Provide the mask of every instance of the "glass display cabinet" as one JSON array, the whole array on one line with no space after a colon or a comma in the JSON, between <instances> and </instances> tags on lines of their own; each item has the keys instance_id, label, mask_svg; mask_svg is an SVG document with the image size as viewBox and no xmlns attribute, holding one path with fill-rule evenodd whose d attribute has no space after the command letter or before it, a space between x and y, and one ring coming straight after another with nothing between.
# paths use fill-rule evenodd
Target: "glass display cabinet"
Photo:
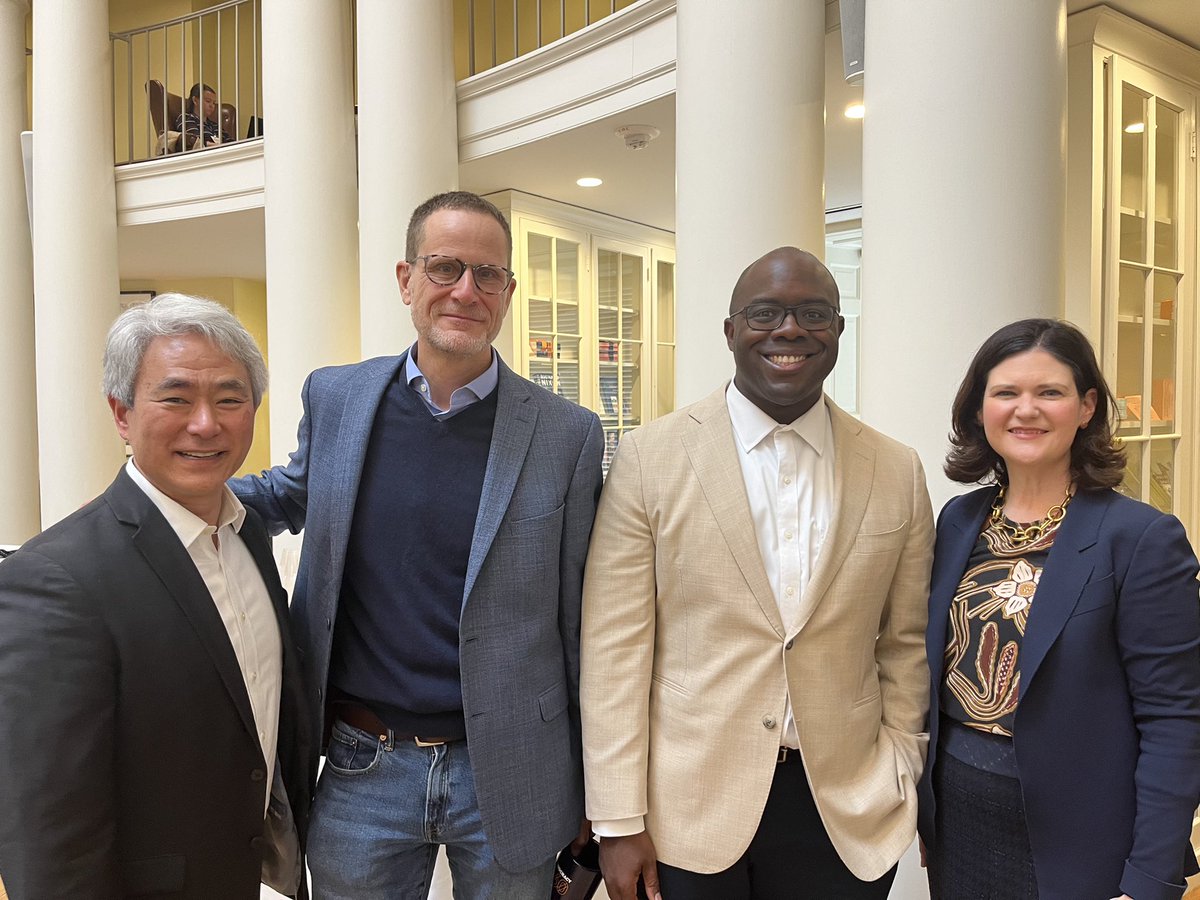
<instances>
[{"instance_id":1,"label":"glass display cabinet","mask_svg":"<svg viewBox=\"0 0 1200 900\"><path fill-rule=\"evenodd\" d=\"M604 471L624 433L674 409L675 311L673 234L512 190L488 196L508 215L513 231L517 286L508 317L495 345L512 368L536 383L598 413L605 433Z\"/></svg>"},{"instance_id":2,"label":"glass display cabinet","mask_svg":"<svg viewBox=\"0 0 1200 900\"><path fill-rule=\"evenodd\" d=\"M1118 436L1127 451L1127 470L1120 490L1165 512L1178 513L1179 452L1184 433L1181 423L1187 420L1181 401L1184 372L1181 322L1185 317L1182 288L1188 267L1184 247L1184 162L1190 151L1187 122L1191 99L1170 82L1115 56L1108 65L1107 165L1103 363L1116 398L1119 420Z\"/></svg>"}]
</instances>

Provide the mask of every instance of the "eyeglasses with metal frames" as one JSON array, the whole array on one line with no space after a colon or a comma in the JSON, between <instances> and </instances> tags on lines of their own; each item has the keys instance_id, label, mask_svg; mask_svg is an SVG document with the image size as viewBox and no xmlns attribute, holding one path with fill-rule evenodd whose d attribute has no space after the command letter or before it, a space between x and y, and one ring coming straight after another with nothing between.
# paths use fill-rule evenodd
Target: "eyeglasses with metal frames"
<instances>
[{"instance_id":1,"label":"eyeglasses with metal frames","mask_svg":"<svg viewBox=\"0 0 1200 900\"><path fill-rule=\"evenodd\" d=\"M737 315L744 315L749 329L761 331L771 331L780 327L790 312L800 328L810 332L826 331L836 320L839 314L837 310L827 304L809 303L786 306L774 303L751 303L730 315L730 319Z\"/></svg>"},{"instance_id":2,"label":"eyeglasses with metal frames","mask_svg":"<svg viewBox=\"0 0 1200 900\"><path fill-rule=\"evenodd\" d=\"M409 263L419 260L424 263L424 270L427 278L436 285L449 286L457 283L466 270L470 269L475 286L484 293L493 294L502 293L510 284L514 273L506 268L497 265L487 264L470 265L456 258L442 255L432 254L417 257Z\"/></svg>"}]
</instances>

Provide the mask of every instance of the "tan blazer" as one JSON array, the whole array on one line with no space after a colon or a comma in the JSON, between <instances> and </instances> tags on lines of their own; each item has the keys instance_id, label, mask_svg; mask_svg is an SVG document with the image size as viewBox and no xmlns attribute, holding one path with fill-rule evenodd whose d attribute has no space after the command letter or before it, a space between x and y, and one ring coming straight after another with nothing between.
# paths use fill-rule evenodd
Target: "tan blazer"
<instances>
[{"instance_id":1,"label":"tan blazer","mask_svg":"<svg viewBox=\"0 0 1200 900\"><path fill-rule=\"evenodd\" d=\"M914 840L917 784L924 765L929 680L923 647L934 527L923 472L915 452L876 432L829 403L836 454L834 516L801 603L798 632L787 638L758 548L723 389L704 400L626 435L619 446L601 499L587 564L583 599L581 697L587 815L597 821L643 815L662 862L700 873L718 872L737 862L755 834L773 779L789 691L807 775L828 833L845 864L861 880L875 880L890 868Z\"/></svg>"}]
</instances>

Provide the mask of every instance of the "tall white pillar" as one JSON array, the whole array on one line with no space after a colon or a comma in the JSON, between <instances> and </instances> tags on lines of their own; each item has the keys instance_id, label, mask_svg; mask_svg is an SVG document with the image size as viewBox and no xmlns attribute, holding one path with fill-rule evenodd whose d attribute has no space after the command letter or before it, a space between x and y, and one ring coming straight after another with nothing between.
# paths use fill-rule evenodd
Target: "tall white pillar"
<instances>
[{"instance_id":1,"label":"tall white pillar","mask_svg":"<svg viewBox=\"0 0 1200 900\"><path fill-rule=\"evenodd\" d=\"M404 257L406 225L413 209L435 193L458 188L457 110L453 61L453 5L440 0L413 0L404 4L388 0L359 0L357 6L359 229L361 344L363 358L396 353L416 338L408 309L400 300L394 265Z\"/></svg>"},{"instance_id":2,"label":"tall white pillar","mask_svg":"<svg viewBox=\"0 0 1200 900\"><path fill-rule=\"evenodd\" d=\"M350 6L348 0L262 0L262 56L265 133L265 234L268 350L271 379L270 432L272 462L283 462L296 444L296 428L301 416L300 390L307 375L317 367L359 359L358 244L356 229L356 186Z\"/></svg>"},{"instance_id":3,"label":"tall white pillar","mask_svg":"<svg viewBox=\"0 0 1200 900\"><path fill-rule=\"evenodd\" d=\"M33 189L36 362L41 514L43 527L56 522L101 492L111 481L123 457L110 412L100 394L101 362L106 331L120 310L114 175L111 57L108 33L108 4L100 0L37 0L33 5L34 40Z\"/></svg>"},{"instance_id":4,"label":"tall white pillar","mask_svg":"<svg viewBox=\"0 0 1200 900\"><path fill-rule=\"evenodd\" d=\"M742 0L688 0L677 5L676 138L677 299L677 402L681 405L706 395L734 368L721 330L735 280L748 264L776 246L794 245L824 256L824 0L759 0L750 14Z\"/></svg>"},{"instance_id":5,"label":"tall white pillar","mask_svg":"<svg viewBox=\"0 0 1200 900\"><path fill-rule=\"evenodd\" d=\"M964 4L956 0L925 0L921 4L873 3L867 5L863 189L863 306L860 365L864 420L917 448L926 468L935 505L963 490L941 476L953 397L974 351L999 326L1022 317L1059 315L1064 291L1066 32L1064 0L1030 3Z\"/></svg>"},{"instance_id":6,"label":"tall white pillar","mask_svg":"<svg viewBox=\"0 0 1200 900\"><path fill-rule=\"evenodd\" d=\"M33 268L20 133L25 129L26 65L24 49L29 0L0 0L0 195L0 289L0 384L8 385L0 412L0 472L8 474L0 477L0 544L19 544L39 531L40 520L38 480Z\"/></svg>"}]
</instances>

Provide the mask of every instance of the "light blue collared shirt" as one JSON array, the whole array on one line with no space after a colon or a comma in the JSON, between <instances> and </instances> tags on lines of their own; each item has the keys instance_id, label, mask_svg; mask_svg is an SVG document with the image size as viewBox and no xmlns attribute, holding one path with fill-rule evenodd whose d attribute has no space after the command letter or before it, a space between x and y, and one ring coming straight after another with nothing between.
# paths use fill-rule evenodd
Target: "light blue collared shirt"
<instances>
[{"instance_id":1,"label":"light blue collared shirt","mask_svg":"<svg viewBox=\"0 0 1200 900\"><path fill-rule=\"evenodd\" d=\"M433 402L427 380L418 366L416 357L417 347L415 343L410 348L406 363L405 378L409 386L418 393L436 420L443 420L453 417L475 403L487 397L498 386L498 356L493 348L491 352L491 364L481 375L452 393L449 407L443 410Z\"/></svg>"}]
</instances>

